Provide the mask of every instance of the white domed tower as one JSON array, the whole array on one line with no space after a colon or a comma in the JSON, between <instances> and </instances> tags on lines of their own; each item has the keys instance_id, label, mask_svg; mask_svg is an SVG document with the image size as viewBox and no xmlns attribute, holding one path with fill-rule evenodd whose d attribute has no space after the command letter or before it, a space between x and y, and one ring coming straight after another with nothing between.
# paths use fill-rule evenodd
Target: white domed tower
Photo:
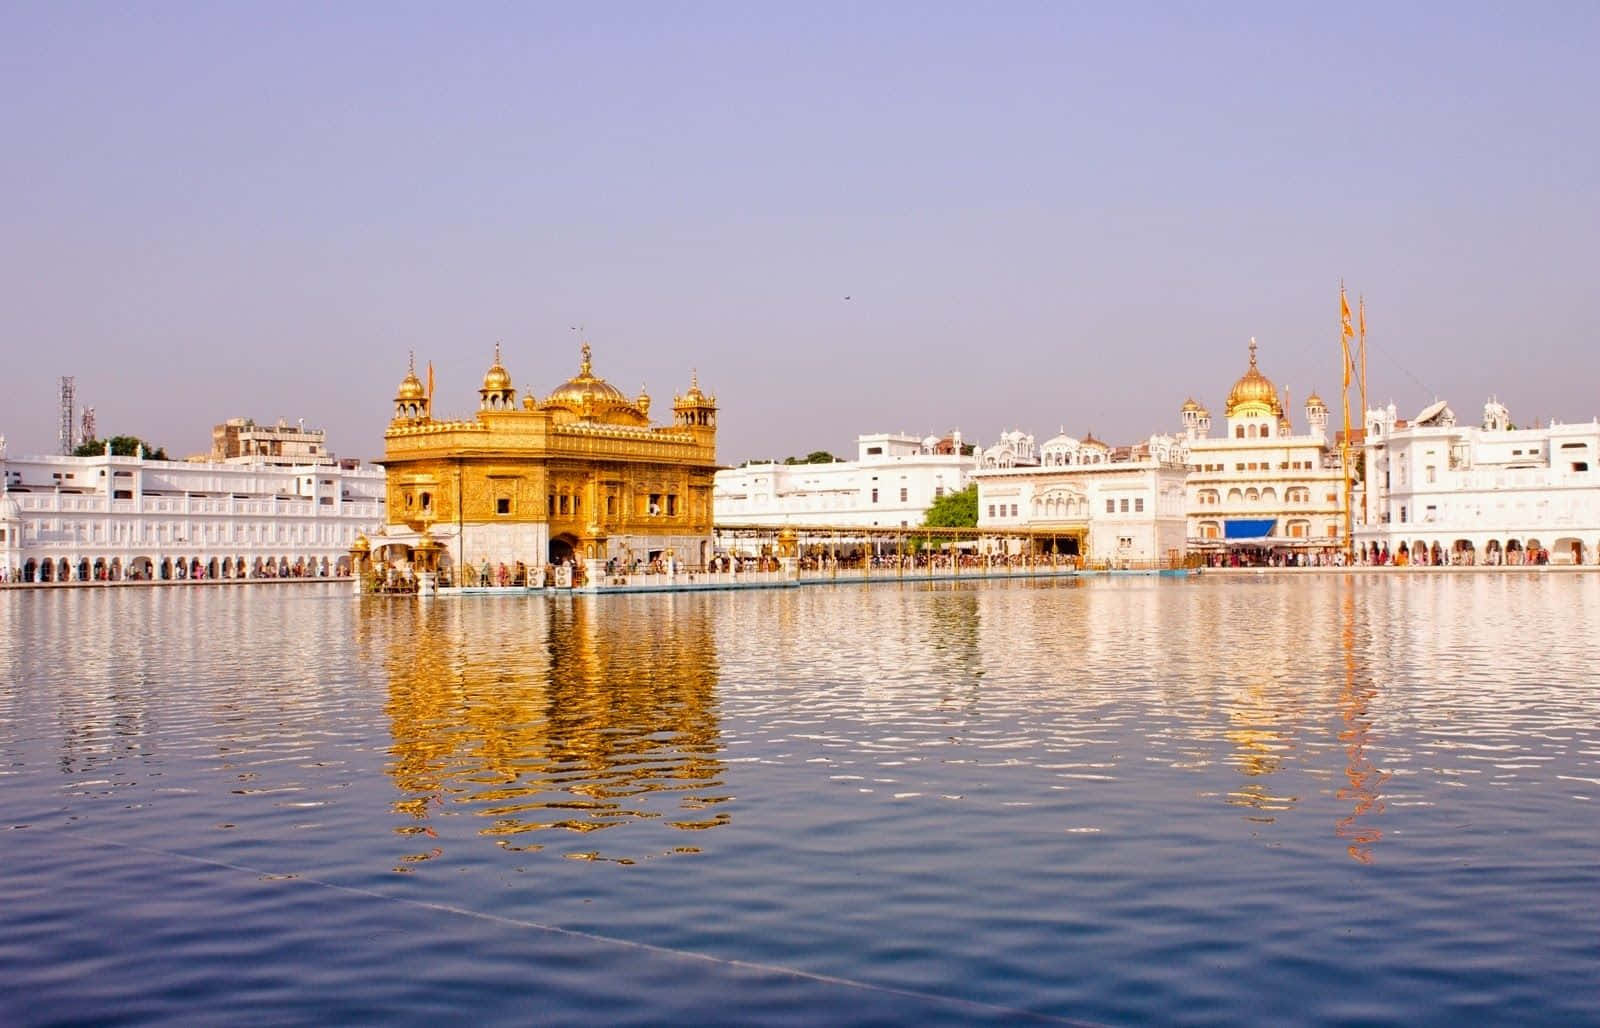
<instances>
[{"instance_id":1,"label":"white domed tower","mask_svg":"<svg viewBox=\"0 0 1600 1028\"><path fill-rule=\"evenodd\" d=\"M1485 405L1484 409L1483 424L1484 429L1488 431L1507 431L1510 427L1510 417L1508 408L1492 397Z\"/></svg>"},{"instance_id":2,"label":"white domed tower","mask_svg":"<svg viewBox=\"0 0 1600 1028\"><path fill-rule=\"evenodd\" d=\"M1180 409L1184 435L1189 439L1204 438L1209 430L1209 414L1191 395L1184 403ZM1202 418L1204 418L1205 426L1202 430Z\"/></svg>"},{"instance_id":3,"label":"white domed tower","mask_svg":"<svg viewBox=\"0 0 1600 1028\"><path fill-rule=\"evenodd\" d=\"M1385 408L1370 409L1365 412L1365 433L1368 441L1386 438L1393 430L1398 418L1397 407L1392 403Z\"/></svg>"},{"instance_id":4,"label":"white domed tower","mask_svg":"<svg viewBox=\"0 0 1600 1028\"><path fill-rule=\"evenodd\" d=\"M1064 428L1061 432L1044 443L1040 450L1041 463L1045 466L1060 467L1077 465L1081 444L1079 440L1066 434Z\"/></svg>"},{"instance_id":5,"label":"white domed tower","mask_svg":"<svg viewBox=\"0 0 1600 1028\"><path fill-rule=\"evenodd\" d=\"M1314 390L1305 402L1305 413L1310 434L1318 441L1325 442L1327 438L1327 425L1329 413L1328 407Z\"/></svg>"}]
</instances>

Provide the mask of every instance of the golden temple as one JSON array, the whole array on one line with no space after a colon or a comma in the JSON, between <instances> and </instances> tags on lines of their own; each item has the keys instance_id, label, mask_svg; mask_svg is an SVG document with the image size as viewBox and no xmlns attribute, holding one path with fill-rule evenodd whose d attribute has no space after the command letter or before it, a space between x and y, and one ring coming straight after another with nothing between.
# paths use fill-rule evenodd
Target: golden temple
<instances>
[{"instance_id":1,"label":"golden temple","mask_svg":"<svg viewBox=\"0 0 1600 1028\"><path fill-rule=\"evenodd\" d=\"M539 400L531 392L520 399L496 345L494 362L483 377L476 414L469 419L434 419L431 379L425 388L412 362L396 393L393 418L384 434L388 526L370 542L374 557L408 561L419 552L436 557L442 579L469 584L512 584L502 578L549 564L614 561L625 566L664 558L702 565L710 554L717 409L715 397L702 392L694 375L686 393L674 396L672 425L651 425L648 393L632 398L593 373L591 347L583 343L579 373Z\"/></svg>"}]
</instances>

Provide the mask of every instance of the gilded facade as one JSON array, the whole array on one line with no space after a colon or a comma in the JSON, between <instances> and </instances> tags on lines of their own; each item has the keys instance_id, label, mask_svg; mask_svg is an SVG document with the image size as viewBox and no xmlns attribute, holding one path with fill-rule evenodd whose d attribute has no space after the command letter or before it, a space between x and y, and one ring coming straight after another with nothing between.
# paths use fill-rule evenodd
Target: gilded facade
<instances>
[{"instance_id":1,"label":"gilded facade","mask_svg":"<svg viewBox=\"0 0 1600 1028\"><path fill-rule=\"evenodd\" d=\"M528 568L571 561L615 559L621 565L670 557L687 564L704 564L710 549L717 407L714 397L701 392L696 381L673 401L671 425L651 425L649 394L630 397L593 373L590 346L584 343L579 372L541 400L531 393L520 398L496 346L495 360L484 376L476 414L470 419L434 419L430 386L425 388L412 365L398 389L384 443L389 525L373 545L411 547L427 537L441 548L441 571L452 580L454 567Z\"/></svg>"}]
</instances>

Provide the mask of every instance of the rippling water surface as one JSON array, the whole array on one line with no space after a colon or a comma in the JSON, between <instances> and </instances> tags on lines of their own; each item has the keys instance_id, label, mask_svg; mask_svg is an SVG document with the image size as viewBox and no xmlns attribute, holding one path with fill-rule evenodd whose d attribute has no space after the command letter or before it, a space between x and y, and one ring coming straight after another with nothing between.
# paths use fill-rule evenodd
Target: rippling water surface
<instances>
[{"instance_id":1,"label":"rippling water surface","mask_svg":"<svg viewBox=\"0 0 1600 1028\"><path fill-rule=\"evenodd\" d=\"M1014 1022L1025 1015L1095 1022L1600 1022L1600 692L1593 667L1600 575L1485 575L1142 578L1041 584L824 586L774 592L413 602L353 598L338 587L9 591L0 595L0 1021L427 1022L450 1016L527 1021Z\"/></svg>"}]
</instances>

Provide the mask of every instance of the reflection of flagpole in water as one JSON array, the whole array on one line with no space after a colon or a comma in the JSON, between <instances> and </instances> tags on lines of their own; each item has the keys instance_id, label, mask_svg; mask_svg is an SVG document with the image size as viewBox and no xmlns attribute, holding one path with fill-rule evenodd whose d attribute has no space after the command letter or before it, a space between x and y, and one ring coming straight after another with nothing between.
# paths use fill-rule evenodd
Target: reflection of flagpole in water
<instances>
[{"instance_id":1,"label":"reflection of flagpole in water","mask_svg":"<svg viewBox=\"0 0 1600 1028\"><path fill-rule=\"evenodd\" d=\"M1345 574L1341 637L1345 666L1345 681L1340 697L1341 714L1346 727L1338 734L1348 757L1345 770L1348 785L1337 792L1338 798L1355 801L1351 814L1336 823L1335 835L1348 841L1348 851L1351 857L1363 863L1372 863L1372 847L1382 836L1381 828L1361 821L1368 815L1381 814L1385 808L1379 791L1389 776L1372 764L1367 752L1371 727L1370 706L1377 692L1369 672L1357 675L1354 576Z\"/></svg>"}]
</instances>

